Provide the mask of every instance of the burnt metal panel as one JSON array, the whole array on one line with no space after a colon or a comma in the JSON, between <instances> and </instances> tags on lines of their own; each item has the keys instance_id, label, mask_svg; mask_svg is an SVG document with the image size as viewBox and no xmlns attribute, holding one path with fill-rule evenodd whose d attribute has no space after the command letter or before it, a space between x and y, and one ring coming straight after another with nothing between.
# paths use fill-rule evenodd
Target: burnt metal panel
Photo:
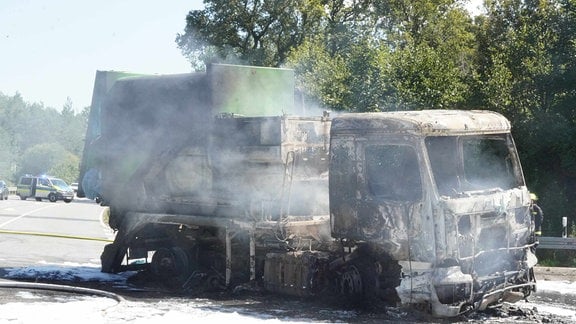
<instances>
[{"instance_id":1,"label":"burnt metal panel","mask_svg":"<svg viewBox=\"0 0 576 324\"><path fill-rule=\"evenodd\" d=\"M366 134L372 132L387 133L391 134L406 133L436 135L440 135L445 134L450 135L480 133L490 133L494 132L498 133L510 131L511 126L508 120L500 114L489 111L473 110L469 111L457 110L424 110L420 111L405 111L344 114L333 118L332 131L334 134L345 133L362 133Z\"/></svg>"}]
</instances>

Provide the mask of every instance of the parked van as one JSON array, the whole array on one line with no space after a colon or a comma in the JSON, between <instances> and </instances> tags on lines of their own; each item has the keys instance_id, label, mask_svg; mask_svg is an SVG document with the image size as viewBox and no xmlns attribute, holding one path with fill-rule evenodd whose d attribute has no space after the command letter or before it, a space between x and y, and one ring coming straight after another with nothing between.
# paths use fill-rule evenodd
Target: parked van
<instances>
[{"instance_id":1,"label":"parked van","mask_svg":"<svg viewBox=\"0 0 576 324\"><path fill-rule=\"evenodd\" d=\"M17 185L17 194L21 200L25 200L28 198L35 198L38 202L43 199L47 199L51 202L55 202L58 200L62 200L67 203L71 202L74 197L74 191L64 180L57 178L46 176L33 176L27 175L21 177Z\"/></svg>"}]
</instances>

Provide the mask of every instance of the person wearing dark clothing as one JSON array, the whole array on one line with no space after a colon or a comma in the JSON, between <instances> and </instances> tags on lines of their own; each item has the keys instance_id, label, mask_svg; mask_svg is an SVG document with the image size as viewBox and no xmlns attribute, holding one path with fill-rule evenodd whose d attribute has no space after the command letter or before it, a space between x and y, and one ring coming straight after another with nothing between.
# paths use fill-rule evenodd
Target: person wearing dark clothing
<instances>
[{"instance_id":1,"label":"person wearing dark clothing","mask_svg":"<svg viewBox=\"0 0 576 324\"><path fill-rule=\"evenodd\" d=\"M544 217L542 209L538 206L536 202L538 199L536 195L535 194L531 194L531 204L530 209L531 213L531 217L534 224L534 233L537 237L542 235L542 230L541 228Z\"/></svg>"}]
</instances>

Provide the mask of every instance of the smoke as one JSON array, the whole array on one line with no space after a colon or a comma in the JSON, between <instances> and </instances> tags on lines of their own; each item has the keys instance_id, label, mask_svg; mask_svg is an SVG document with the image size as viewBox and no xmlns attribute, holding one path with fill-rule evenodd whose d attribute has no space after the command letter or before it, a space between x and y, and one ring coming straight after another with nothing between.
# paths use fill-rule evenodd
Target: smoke
<instances>
[{"instance_id":1,"label":"smoke","mask_svg":"<svg viewBox=\"0 0 576 324\"><path fill-rule=\"evenodd\" d=\"M295 112L293 74L290 70L218 65L213 65L207 73L203 73L127 78L117 81L107 94L100 113L101 137L91 154L98 157L95 170L101 174L101 183L85 181L89 191L99 191L110 204L123 210L237 217L277 218L281 214L295 214L328 213L327 152L329 125L319 117L312 121L292 120L283 115ZM239 115L251 117L242 119Z\"/></svg>"}]
</instances>

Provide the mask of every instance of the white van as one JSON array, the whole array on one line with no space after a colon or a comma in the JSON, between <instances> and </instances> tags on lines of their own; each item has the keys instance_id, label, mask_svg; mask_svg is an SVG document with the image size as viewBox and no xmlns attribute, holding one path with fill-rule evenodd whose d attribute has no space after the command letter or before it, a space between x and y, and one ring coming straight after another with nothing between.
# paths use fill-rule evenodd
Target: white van
<instances>
[{"instance_id":1,"label":"white van","mask_svg":"<svg viewBox=\"0 0 576 324\"><path fill-rule=\"evenodd\" d=\"M67 203L71 202L74 197L74 191L64 180L57 178L45 176L33 176L27 175L21 177L17 185L17 194L21 200L25 200L28 198L35 198L38 202L43 199L47 199L51 202L55 202L58 200L62 200Z\"/></svg>"}]
</instances>

